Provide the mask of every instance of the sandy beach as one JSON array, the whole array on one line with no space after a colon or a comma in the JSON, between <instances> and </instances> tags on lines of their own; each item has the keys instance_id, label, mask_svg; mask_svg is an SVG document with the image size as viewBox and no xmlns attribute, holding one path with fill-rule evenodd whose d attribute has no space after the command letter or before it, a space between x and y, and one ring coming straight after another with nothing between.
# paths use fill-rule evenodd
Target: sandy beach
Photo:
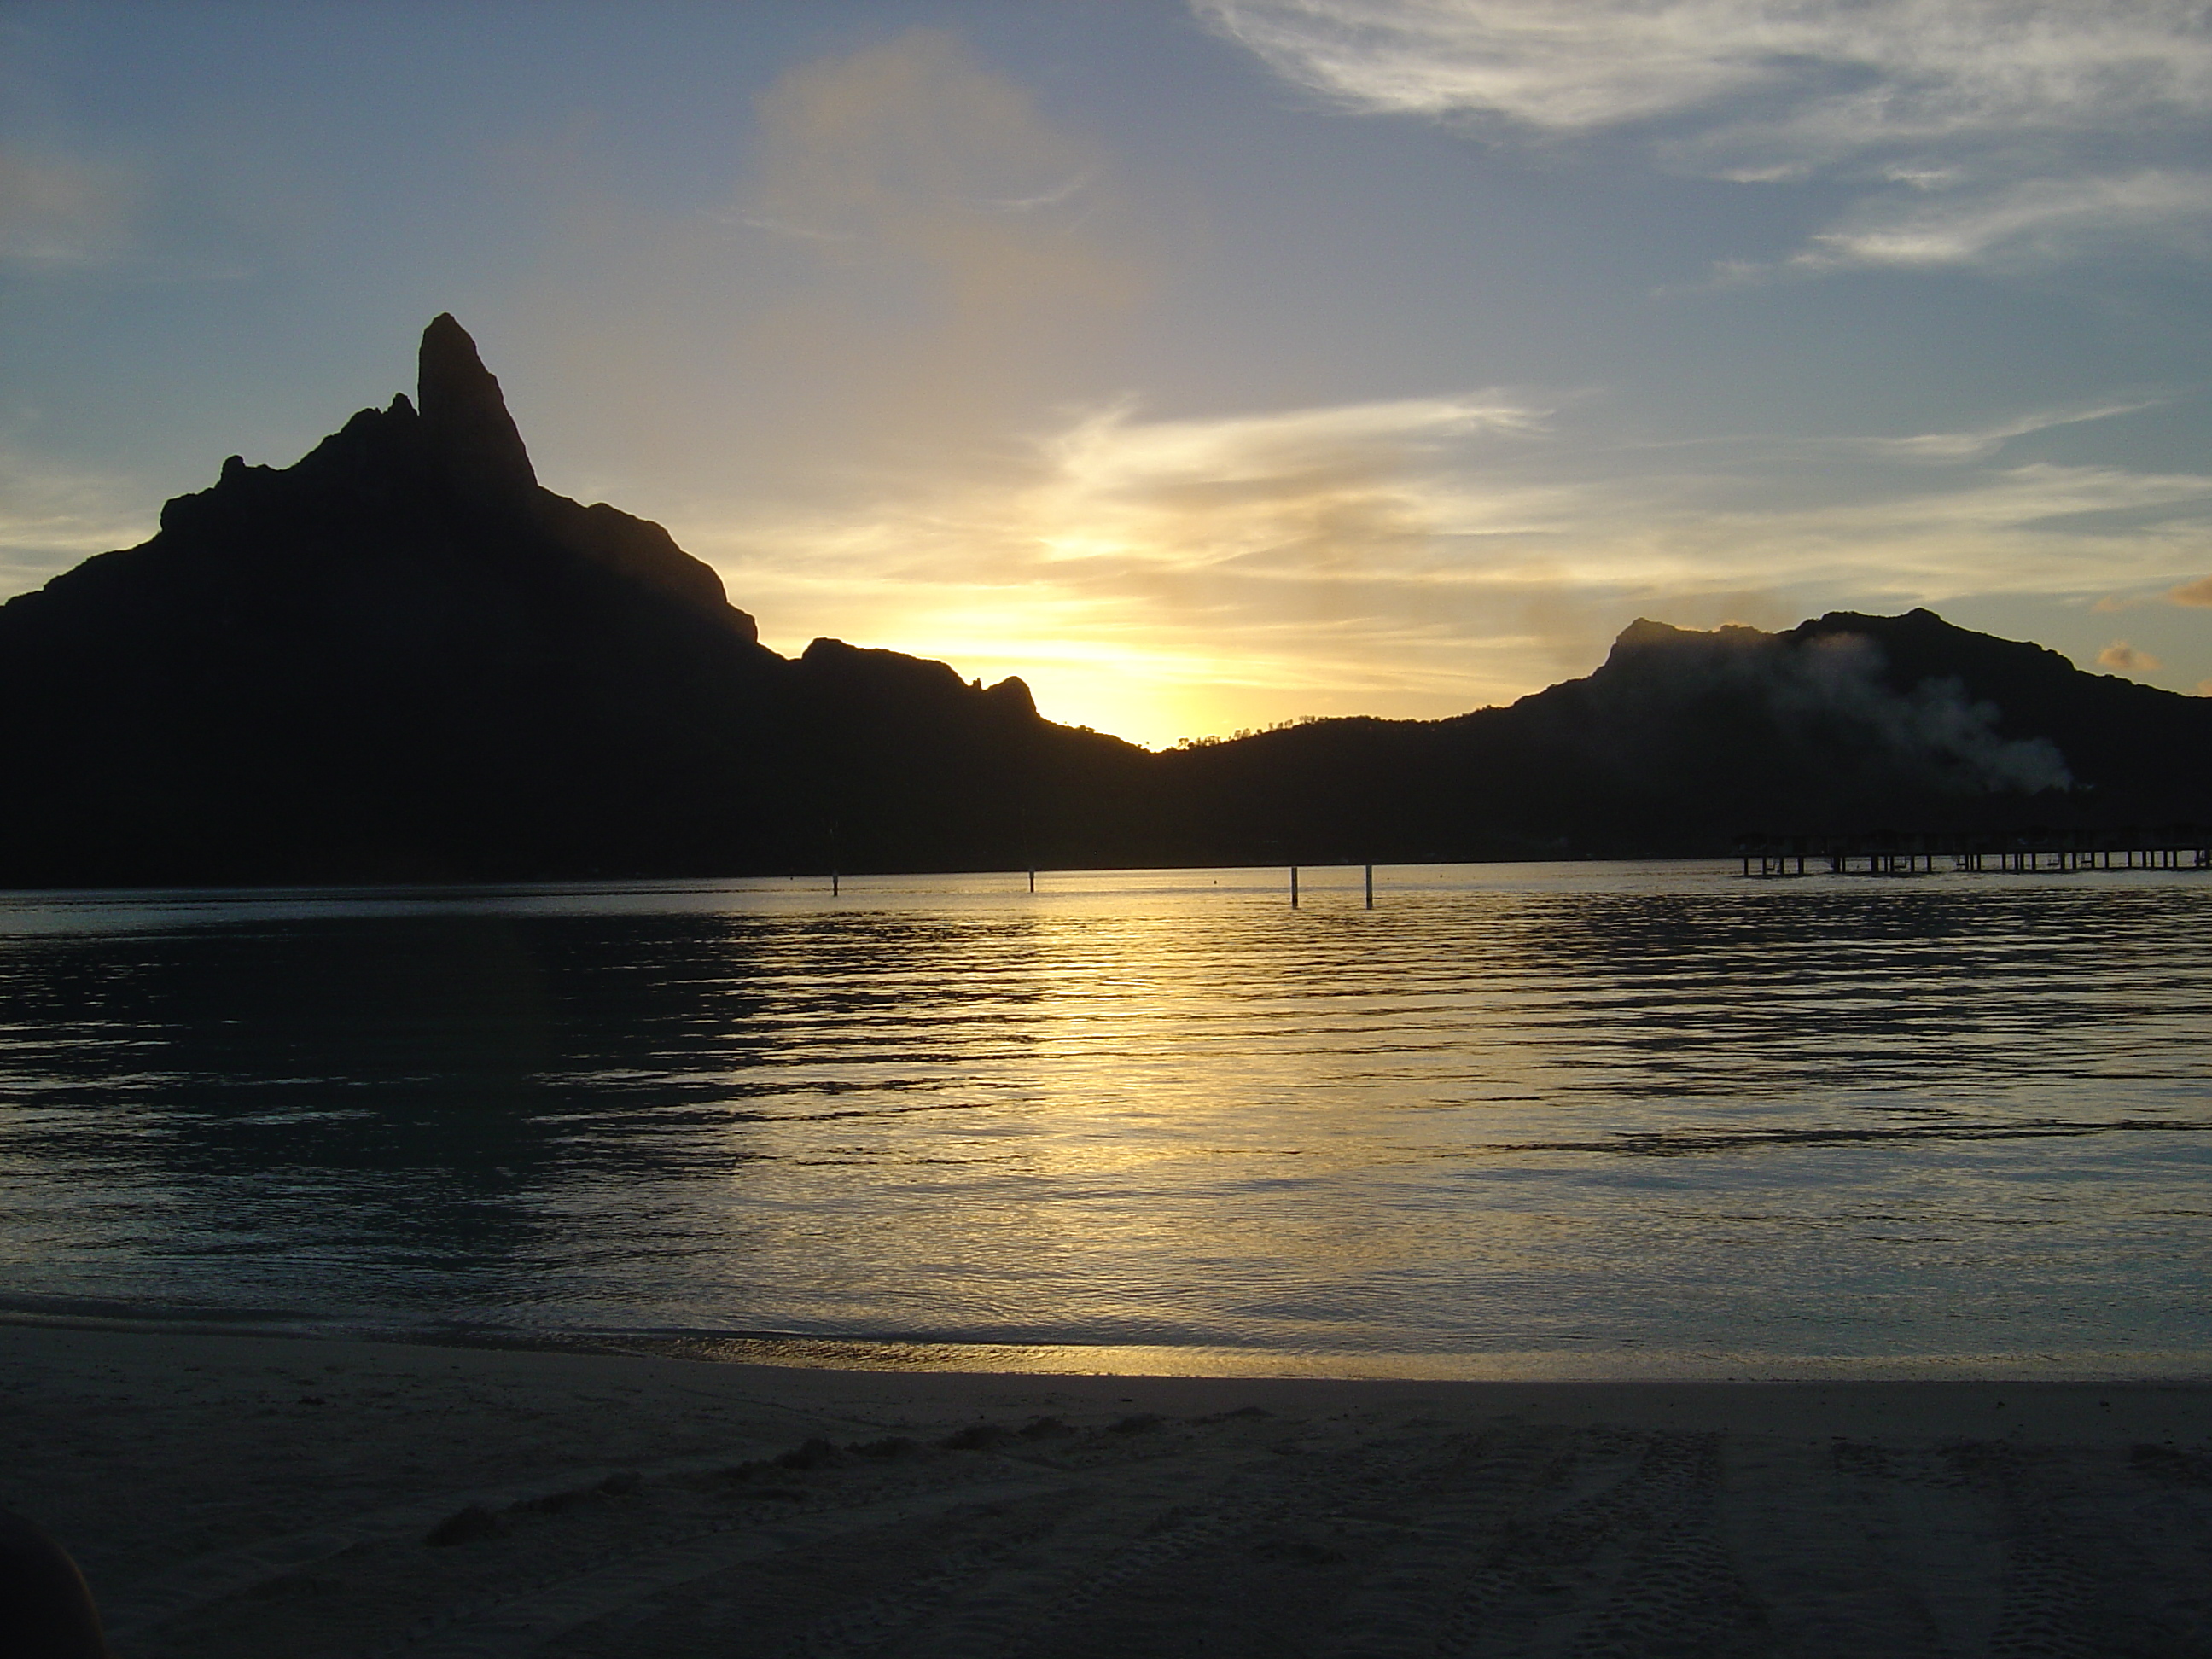
<instances>
[{"instance_id":1,"label":"sandy beach","mask_svg":"<svg viewBox=\"0 0 2212 1659\"><path fill-rule=\"evenodd\" d=\"M2185 1655L2212 1652L2212 1390L2197 1384L2006 1382L1532 1383L1060 1376L811 1370L665 1358L22 1325L0 1328L0 1389L9 1433L0 1501L46 1526L83 1565L125 1659L216 1656L1074 1655Z\"/></svg>"}]
</instances>

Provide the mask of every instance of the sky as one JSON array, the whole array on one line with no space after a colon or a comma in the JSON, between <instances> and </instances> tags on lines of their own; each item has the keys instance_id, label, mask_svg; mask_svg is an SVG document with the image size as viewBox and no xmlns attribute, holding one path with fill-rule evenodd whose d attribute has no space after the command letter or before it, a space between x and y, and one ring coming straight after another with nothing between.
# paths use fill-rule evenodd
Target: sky
<instances>
[{"instance_id":1,"label":"sky","mask_svg":"<svg viewBox=\"0 0 2212 1659\"><path fill-rule=\"evenodd\" d=\"M2174 691L2212 692L2212 5L2112 0L854 0L815 4L610 3L0 3L0 597L153 532L164 499L211 484L225 455L287 465L355 411L409 388L422 325L449 310L477 337L549 487L664 522L787 655L820 635L946 659L967 678L1024 677L1046 715L1158 745L1314 715L1446 716L1589 672L1636 617L1700 628L1917 606Z\"/></svg>"}]
</instances>

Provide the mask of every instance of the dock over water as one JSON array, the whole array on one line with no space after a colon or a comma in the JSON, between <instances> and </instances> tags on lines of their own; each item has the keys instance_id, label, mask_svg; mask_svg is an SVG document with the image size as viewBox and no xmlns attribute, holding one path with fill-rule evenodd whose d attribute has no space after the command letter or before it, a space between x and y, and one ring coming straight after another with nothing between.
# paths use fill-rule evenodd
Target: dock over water
<instances>
[{"instance_id":1,"label":"dock over water","mask_svg":"<svg viewBox=\"0 0 2212 1659\"><path fill-rule=\"evenodd\" d=\"M2159 829L2063 830L2033 828L2006 832L1865 832L1778 836L1754 832L1736 838L1744 875L1769 878L1813 873L1906 876L1932 872L1941 868L1966 872L2042 873L2138 870L2212 870L2212 826L2179 824Z\"/></svg>"}]
</instances>

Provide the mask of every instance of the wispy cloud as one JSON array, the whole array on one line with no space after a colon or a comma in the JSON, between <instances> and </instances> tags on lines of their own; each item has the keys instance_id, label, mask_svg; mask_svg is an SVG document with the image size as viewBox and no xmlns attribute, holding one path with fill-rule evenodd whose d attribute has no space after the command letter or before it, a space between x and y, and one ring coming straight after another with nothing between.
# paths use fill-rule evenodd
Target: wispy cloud
<instances>
[{"instance_id":1,"label":"wispy cloud","mask_svg":"<svg viewBox=\"0 0 2212 1659\"><path fill-rule=\"evenodd\" d=\"M2212 576L2207 576L2173 587L2165 596L2171 603L2185 607L2212 607Z\"/></svg>"},{"instance_id":2,"label":"wispy cloud","mask_svg":"<svg viewBox=\"0 0 2212 1659\"><path fill-rule=\"evenodd\" d=\"M1987 458L2012 439L2041 431L2125 416L2158 406L2158 398L2130 402L2100 404L2083 408L2033 412L1983 428L1966 431L1921 434L1902 438L1871 438L1859 441L1860 447L1873 453L1900 459L1954 464Z\"/></svg>"},{"instance_id":3,"label":"wispy cloud","mask_svg":"<svg viewBox=\"0 0 2212 1659\"><path fill-rule=\"evenodd\" d=\"M1074 176L1049 189L1026 196L1006 198L985 198L975 204L992 212L1028 213L1061 205L1071 201L1100 176L1098 169L1093 168Z\"/></svg>"},{"instance_id":4,"label":"wispy cloud","mask_svg":"<svg viewBox=\"0 0 2212 1659\"><path fill-rule=\"evenodd\" d=\"M2178 114L2194 118L2212 91L2212 42L2201 6L2181 0L2107 0L2094 8L2010 0L1866 0L1853 5L1796 0L1193 0L1198 15L1292 78L1361 108L1438 115L1486 112L1540 128L1602 128L1703 108L1728 124L1708 128L1705 139L1824 160L1892 141L2065 127L2108 129ZM1767 94L1763 110L1744 110L1740 100L1750 92Z\"/></svg>"},{"instance_id":5,"label":"wispy cloud","mask_svg":"<svg viewBox=\"0 0 2212 1659\"><path fill-rule=\"evenodd\" d=\"M2200 169L2171 163L2201 149L2212 100L2212 26L2195 0L2109 0L2096 5L2040 4L2037 0L1866 0L1849 5L1782 0L1191 0L1196 15L1293 82L1351 109L1461 120L1496 136L1553 139L1612 130L1638 135L1665 164L1746 183L1824 177L1852 184L1863 199L1848 220L1815 238L1790 268L1811 272L1853 264L1927 264L2069 257L2118 238L2147 235L2201 247L2209 187ZM2113 151L2141 150L2136 166L2115 167Z\"/></svg>"},{"instance_id":6,"label":"wispy cloud","mask_svg":"<svg viewBox=\"0 0 2212 1659\"><path fill-rule=\"evenodd\" d=\"M925 28L860 52L800 66L782 76L758 102L760 163L748 195L744 222L816 244L831 259L895 261L933 277L939 295L957 306L1006 305L1049 289L1122 292L1133 273L1091 239L1068 236L1065 222L1040 222L1098 186L1107 169L1091 149L1042 119L1024 90L982 68L953 35Z\"/></svg>"},{"instance_id":7,"label":"wispy cloud","mask_svg":"<svg viewBox=\"0 0 2212 1659\"><path fill-rule=\"evenodd\" d=\"M68 269L103 264L122 253L130 246L130 218L140 196L137 180L123 167L52 152L37 152L0 144L0 259L30 267Z\"/></svg>"},{"instance_id":8,"label":"wispy cloud","mask_svg":"<svg viewBox=\"0 0 2212 1659\"><path fill-rule=\"evenodd\" d=\"M2199 254L2212 247L2212 173L2146 170L2124 176L2038 179L1924 201L1877 201L1863 204L1843 226L1817 234L1790 263L1799 270L1817 270L1851 265L1914 267L2035 263L2091 252L2122 240L2151 240Z\"/></svg>"},{"instance_id":9,"label":"wispy cloud","mask_svg":"<svg viewBox=\"0 0 2212 1659\"><path fill-rule=\"evenodd\" d=\"M1139 422L1127 403L1084 417L1040 445L1075 512L1145 510L1199 514L1210 524L1222 521L1216 507L1225 502L1243 513L1264 499L1279 505L1370 489L1457 441L1480 434L1542 431L1548 413L1492 392L1461 397L1410 399L1202 420Z\"/></svg>"}]
</instances>

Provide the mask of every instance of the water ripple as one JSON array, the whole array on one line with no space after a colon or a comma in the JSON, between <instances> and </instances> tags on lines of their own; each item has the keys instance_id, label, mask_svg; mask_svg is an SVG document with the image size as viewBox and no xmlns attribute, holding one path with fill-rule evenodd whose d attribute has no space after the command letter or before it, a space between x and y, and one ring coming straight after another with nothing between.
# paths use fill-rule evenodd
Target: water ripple
<instances>
[{"instance_id":1,"label":"water ripple","mask_svg":"<svg viewBox=\"0 0 2212 1659\"><path fill-rule=\"evenodd\" d=\"M1246 1356L1415 1355L1427 1373L1511 1352L1869 1356L2212 1351L2200 1286L2207 1263L2210 883L2188 875L1753 881L1696 865L1388 870L1371 912L1343 872L1311 872L1293 912L1273 872L1048 875L1034 897L1004 876L850 883L837 900L805 883L672 883L343 893L0 896L0 1255L20 1296L75 1307L187 1306L368 1328L771 1331L836 1339L1187 1346Z\"/></svg>"}]
</instances>

